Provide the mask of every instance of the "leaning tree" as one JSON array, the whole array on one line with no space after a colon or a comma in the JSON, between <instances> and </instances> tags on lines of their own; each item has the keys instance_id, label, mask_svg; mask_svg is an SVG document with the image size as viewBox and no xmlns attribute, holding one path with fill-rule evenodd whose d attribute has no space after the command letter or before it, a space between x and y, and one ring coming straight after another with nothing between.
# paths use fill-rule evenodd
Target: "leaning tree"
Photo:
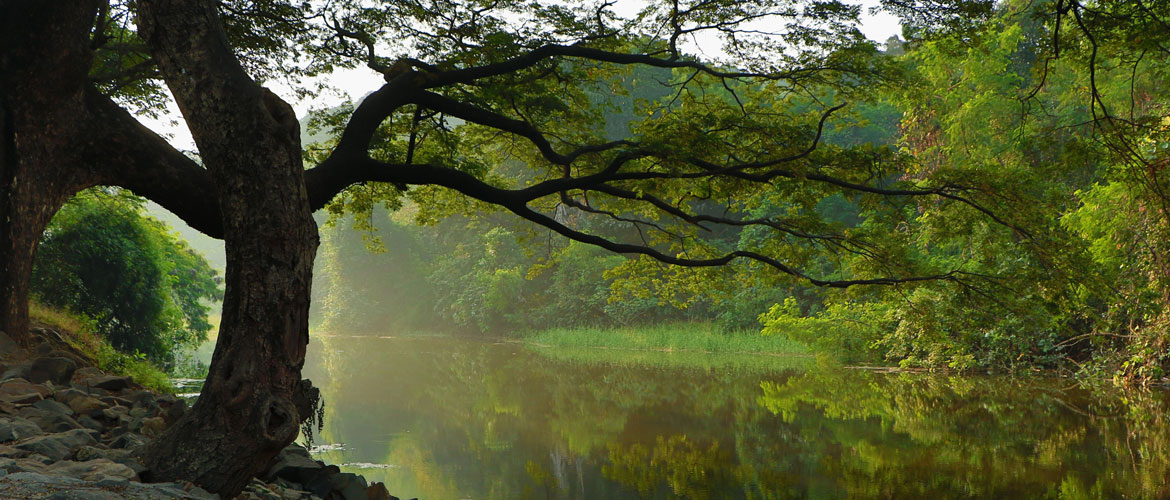
<instances>
[{"instance_id":1,"label":"leaning tree","mask_svg":"<svg viewBox=\"0 0 1170 500\"><path fill-rule=\"evenodd\" d=\"M896 151L825 144L825 135L849 99L888 82L887 61L856 29L860 7L832 1L732 0L567 4L521 0L408 0L369 5L346 0L319 5L277 1L73 0L62 2L0 1L0 329L27 342L28 280L38 238L55 211L72 195L93 185L119 186L156 201L202 232L225 240L227 266L222 323L207 382L195 408L151 444L144 457L148 480L185 479L230 498L293 438L312 410L313 389L299 377L309 337L307 325L312 264L318 239L312 213L328 204L362 210L374 201L431 205L463 200L465 207L504 209L558 235L650 261L699 268L746 261L816 285L836 287L940 279L963 281L962 269L925 269L903 259L895 238L874 237L919 203L961 203L1011 227L980 202L977 188L902 178ZM289 104L257 82L281 79L303 92L314 91L299 81L334 69L359 66L380 73L386 83L351 109L322 118L337 129L335 139L303 155L298 119ZM139 123L132 112L157 112L165 83L199 149L188 156ZM816 204L839 195L867 211L874 227L846 227L818 216ZM908 15L964 15L986 8L987 2L889 2ZM639 117L618 138L606 133L606 110L617 102L636 103ZM638 74L665 88L665 97L645 102L613 99ZM593 232L583 218L605 218L628 227L628 241ZM857 264L819 275L833 254L851 255ZM722 226L751 237L711 238ZM710 44L722 45L704 58L687 53Z\"/></svg>"}]
</instances>

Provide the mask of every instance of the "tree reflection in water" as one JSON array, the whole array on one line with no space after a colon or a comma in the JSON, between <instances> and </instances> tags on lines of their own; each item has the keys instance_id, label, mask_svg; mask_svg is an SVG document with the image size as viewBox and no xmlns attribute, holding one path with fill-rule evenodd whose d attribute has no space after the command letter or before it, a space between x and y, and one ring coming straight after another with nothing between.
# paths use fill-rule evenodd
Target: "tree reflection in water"
<instances>
[{"instance_id":1,"label":"tree reflection in water","mask_svg":"<svg viewBox=\"0 0 1170 500\"><path fill-rule=\"evenodd\" d=\"M310 359L310 374L323 386L328 404L324 440L347 443L347 449L324 456L335 463L386 463L390 468L360 470L399 496L435 499L590 499L677 498L698 499L899 498L1170 498L1170 413L1166 391L1122 391L1109 387L1088 388L1064 379L947 376L875 373L828 367L768 369L782 360L689 357L663 362L661 358L610 353L558 351L448 339L331 338L318 343Z\"/></svg>"}]
</instances>

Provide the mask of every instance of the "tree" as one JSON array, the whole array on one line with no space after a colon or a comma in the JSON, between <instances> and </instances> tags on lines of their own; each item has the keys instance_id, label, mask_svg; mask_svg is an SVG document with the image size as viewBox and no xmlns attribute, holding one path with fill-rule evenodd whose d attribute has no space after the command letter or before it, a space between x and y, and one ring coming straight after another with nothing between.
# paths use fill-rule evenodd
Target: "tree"
<instances>
[{"instance_id":1,"label":"tree","mask_svg":"<svg viewBox=\"0 0 1170 500\"><path fill-rule=\"evenodd\" d=\"M215 301L221 297L215 270L164 224L143 214L140 200L124 194L95 190L84 192L71 200L53 219L41 242L33 272L32 291L41 303L83 314L94 321L97 332L105 336L117 350L132 353L139 352L167 367L173 362L175 348L192 348L204 341L211 326L207 320L208 307L202 301Z\"/></svg>"},{"instance_id":2,"label":"tree","mask_svg":"<svg viewBox=\"0 0 1170 500\"><path fill-rule=\"evenodd\" d=\"M144 456L149 480L187 479L230 498L293 437L312 409L315 389L299 377L305 354L311 268L318 239L311 213L331 202L364 211L371 193L392 204L408 196L425 211L455 205L472 210L502 209L572 240L656 262L704 270L742 260L817 286L842 287L970 278L961 267L942 268L908 258L883 224L906 220L908 199L960 205L1026 237L1027 232L996 212L979 186L900 177L902 157L894 151L823 144L821 132L850 99L887 82L889 65L855 28L859 7L833 2L736 1L652 2L634 16L621 17L609 2L570 7L519 1L401 1L371 7L336 1L321 8L277 2L143 0L137 3L78 1L63 5L7 0L0 4L0 258L0 326L18 339L26 336L28 281L37 238L66 198L93 185L119 185L163 205L203 232L226 240L227 258L223 320L203 395L190 413L156 439ZM304 169L298 123L289 105L257 82L269 78L293 79L358 64L381 73L387 83L343 116L335 116L339 136ZM616 140L604 137L604 106L588 97L639 66L671 70L667 99L642 103L630 137ZM167 85L196 141L198 163L140 125L127 110L157 102L160 81ZM834 195L856 204L872 224L853 227L817 215L817 204ZM957 11L900 1L890 3L909 12L969 21L972 12L985 12L989 2L963 2ZM725 61L704 61L685 53L687 40L710 33L724 40ZM610 218L629 227L626 242L591 233L577 218ZM821 276L828 254L864 257ZM521 167L525 175L502 179L492 165ZM745 226L759 230L750 238L728 237Z\"/></svg>"}]
</instances>

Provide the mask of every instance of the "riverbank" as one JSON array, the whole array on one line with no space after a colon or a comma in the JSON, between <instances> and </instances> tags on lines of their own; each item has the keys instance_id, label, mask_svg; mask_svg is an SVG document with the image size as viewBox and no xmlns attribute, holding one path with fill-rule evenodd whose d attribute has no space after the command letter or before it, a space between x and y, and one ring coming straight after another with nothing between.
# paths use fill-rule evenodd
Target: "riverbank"
<instances>
[{"instance_id":1,"label":"riverbank","mask_svg":"<svg viewBox=\"0 0 1170 500\"><path fill-rule=\"evenodd\" d=\"M146 470L137 456L142 449L188 411L186 403L175 395L153 391L136 382L132 377L112 375L97 367L97 356L79 349L69 339L72 334L41 325L31 329L36 349L27 352L0 331L0 498L42 499L147 500L217 500L221 498L189 483L142 483L141 476ZM362 477L312 459L307 450L295 444L285 449L259 478L254 479L236 500L303 500L326 499L357 500L394 500L381 483L370 484Z\"/></svg>"},{"instance_id":2,"label":"riverbank","mask_svg":"<svg viewBox=\"0 0 1170 500\"><path fill-rule=\"evenodd\" d=\"M714 354L808 355L812 355L809 348L792 340L775 336L763 336L757 331L722 332L715 325L708 323L669 323L649 326L597 328L593 327L557 328L528 333L522 337L525 342L552 347L614 349L637 351L682 352Z\"/></svg>"}]
</instances>

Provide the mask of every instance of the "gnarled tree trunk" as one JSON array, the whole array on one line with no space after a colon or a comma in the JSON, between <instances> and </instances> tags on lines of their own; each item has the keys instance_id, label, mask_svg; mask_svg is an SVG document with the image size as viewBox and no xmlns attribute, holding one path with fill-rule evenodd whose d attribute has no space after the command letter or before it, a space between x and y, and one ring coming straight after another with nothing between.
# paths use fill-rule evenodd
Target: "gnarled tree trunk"
<instances>
[{"instance_id":1,"label":"gnarled tree trunk","mask_svg":"<svg viewBox=\"0 0 1170 500\"><path fill-rule=\"evenodd\" d=\"M0 2L0 328L18 341L28 342L28 302L33 261L39 240L50 219L71 195L94 184L95 176L88 167L85 151L89 146L85 106L86 75L92 60L87 38L98 6L92 1L49 3L33 0Z\"/></svg>"},{"instance_id":2,"label":"gnarled tree trunk","mask_svg":"<svg viewBox=\"0 0 1170 500\"><path fill-rule=\"evenodd\" d=\"M318 239L303 181L298 122L288 105L247 77L230 49L212 1L144 0L140 2L139 25L190 128L215 185L215 193L222 218L227 260L226 291L218 342L202 394L192 411L153 442L144 457L150 480L186 479L229 498L237 494L267 462L294 439L307 411L300 375L308 339L307 322L312 263Z\"/></svg>"}]
</instances>

